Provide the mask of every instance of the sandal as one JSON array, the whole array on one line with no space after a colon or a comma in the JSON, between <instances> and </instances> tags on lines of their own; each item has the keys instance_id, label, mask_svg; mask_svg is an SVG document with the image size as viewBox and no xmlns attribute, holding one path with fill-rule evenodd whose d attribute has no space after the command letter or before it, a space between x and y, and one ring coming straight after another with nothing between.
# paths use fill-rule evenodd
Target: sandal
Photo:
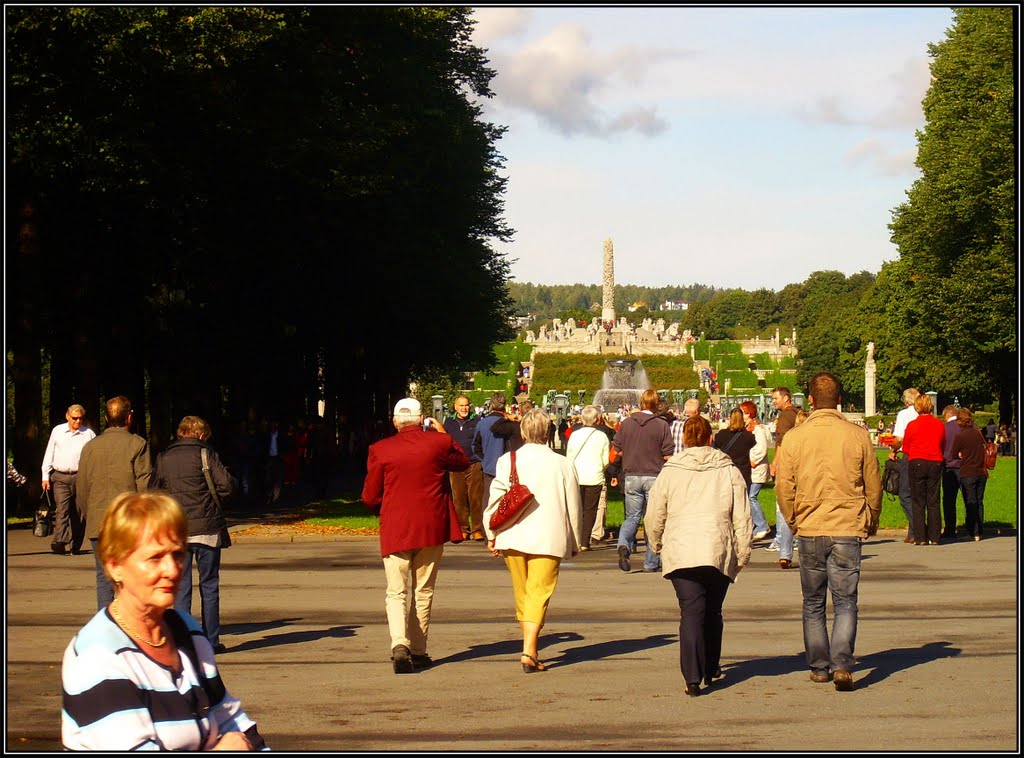
<instances>
[{"instance_id":1,"label":"sandal","mask_svg":"<svg viewBox=\"0 0 1024 758\"><path fill-rule=\"evenodd\" d=\"M535 665L531 665L524 663L522 663L524 673L543 672L548 670L543 663L536 658L526 653L522 653L520 658L527 658Z\"/></svg>"}]
</instances>

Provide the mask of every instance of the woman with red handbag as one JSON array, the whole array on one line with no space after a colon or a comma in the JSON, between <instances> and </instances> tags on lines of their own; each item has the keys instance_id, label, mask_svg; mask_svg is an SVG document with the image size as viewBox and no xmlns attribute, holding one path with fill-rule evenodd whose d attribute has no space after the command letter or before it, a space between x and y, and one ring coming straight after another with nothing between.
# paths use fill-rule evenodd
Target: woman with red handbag
<instances>
[{"instance_id":1,"label":"woman with red handbag","mask_svg":"<svg viewBox=\"0 0 1024 758\"><path fill-rule=\"evenodd\" d=\"M561 561L578 555L582 539L582 510L577 479L573 465L566 457L551 450L547 445L550 418L543 410L536 408L526 413L521 422L522 448L499 457L488 504L483 516L488 548L493 555L503 557L511 575L517 620L521 626L523 638L522 666L525 673L548 670L540 660L537 647L540 630L543 626L549 602L556 586Z\"/></svg>"}]
</instances>

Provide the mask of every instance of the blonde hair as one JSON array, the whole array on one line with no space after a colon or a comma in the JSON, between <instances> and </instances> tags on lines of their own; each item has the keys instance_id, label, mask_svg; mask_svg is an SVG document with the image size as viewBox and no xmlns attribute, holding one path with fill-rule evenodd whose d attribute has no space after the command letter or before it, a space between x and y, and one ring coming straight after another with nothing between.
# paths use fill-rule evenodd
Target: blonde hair
<instances>
[{"instance_id":1,"label":"blonde hair","mask_svg":"<svg viewBox=\"0 0 1024 758\"><path fill-rule=\"evenodd\" d=\"M550 425L550 417L541 408L533 408L524 415L520 423L520 429L523 440L528 443L543 444L547 444L548 436L548 432Z\"/></svg>"},{"instance_id":2,"label":"blonde hair","mask_svg":"<svg viewBox=\"0 0 1024 758\"><path fill-rule=\"evenodd\" d=\"M196 416L184 416L177 427L177 438L179 439L191 437L201 439L208 439L211 435L211 430L208 423L200 417Z\"/></svg>"},{"instance_id":3,"label":"blonde hair","mask_svg":"<svg viewBox=\"0 0 1024 758\"><path fill-rule=\"evenodd\" d=\"M796 415L794 427L800 425L809 418L810 414L807 410L802 408L797 410Z\"/></svg>"},{"instance_id":4,"label":"blonde hair","mask_svg":"<svg viewBox=\"0 0 1024 758\"><path fill-rule=\"evenodd\" d=\"M160 491L125 492L115 497L106 511L100 528L97 549L99 560L110 580L114 581L106 565L111 562L122 563L139 545L147 533L170 536L183 546L187 544L188 526L186 517L178 501L168 494Z\"/></svg>"}]
</instances>

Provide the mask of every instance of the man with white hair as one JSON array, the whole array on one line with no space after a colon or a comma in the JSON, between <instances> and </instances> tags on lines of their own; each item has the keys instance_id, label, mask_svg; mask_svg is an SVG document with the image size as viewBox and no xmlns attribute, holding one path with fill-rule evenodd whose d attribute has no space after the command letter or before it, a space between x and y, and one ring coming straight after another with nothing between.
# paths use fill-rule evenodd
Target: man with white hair
<instances>
[{"instance_id":1,"label":"man with white hair","mask_svg":"<svg viewBox=\"0 0 1024 758\"><path fill-rule=\"evenodd\" d=\"M387 584L385 605L391 640L393 673L411 673L432 663L427 651L427 639L433 592L445 542L462 542L463 536L451 493L448 473L464 471L470 466L469 458L438 421L429 418L430 431L425 431L421 404L415 398L403 398L394 407L393 423L398 433L370 446L362 498L366 507L380 512L380 543Z\"/></svg>"},{"instance_id":2,"label":"man with white hair","mask_svg":"<svg viewBox=\"0 0 1024 758\"><path fill-rule=\"evenodd\" d=\"M700 415L700 404L698 399L694 398L688 398L684 404L682 417L676 419L671 422L670 427L674 448L673 455L678 454L685 448L683 441L683 428L687 419Z\"/></svg>"},{"instance_id":3,"label":"man with white hair","mask_svg":"<svg viewBox=\"0 0 1024 758\"><path fill-rule=\"evenodd\" d=\"M920 392L916 387L910 387L903 392L902 399L905 407L896 416L893 431L894 440L891 446L891 451L888 457L897 460L900 473L900 482L899 499L908 522L908 533L903 542L910 544L915 543L917 538L913 530L912 503L908 465L908 460L905 454L897 456L902 446L903 440L908 424L917 418L918 413L915 407L915 402Z\"/></svg>"},{"instance_id":4,"label":"man with white hair","mask_svg":"<svg viewBox=\"0 0 1024 758\"><path fill-rule=\"evenodd\" d=\"M60 555L66 555L68 548L73 555L81 551L86 529L84 508L77 496L77 475L82 448L97 435L85 424L85 410L81 404L73 404L68 408L65 417L67 422L53 427L43 458L41 486L43 490L52 490L56 507L53 538L50 550Z\"/></svg>"}]
</instances>

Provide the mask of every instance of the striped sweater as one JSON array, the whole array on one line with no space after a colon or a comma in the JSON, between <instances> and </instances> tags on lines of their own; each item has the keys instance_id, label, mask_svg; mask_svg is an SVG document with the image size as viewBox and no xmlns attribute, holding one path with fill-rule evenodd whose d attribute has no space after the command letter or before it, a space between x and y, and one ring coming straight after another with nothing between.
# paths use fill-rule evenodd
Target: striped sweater
<instances>
[{"instance_id":1,"label":"striped sweater","mask_svg":"<svg viewBox=\"0 0 1024 758\"><path fill-rule=\"evenodd\" d=\"M179 648L178 652L182 669L178 674L148 657L103 609L96 614L70 642L63 657L62 680L62 739L64 747L71 750L207 750L217 743L222 732L247 730L253 723L242 709L239 701L224 690L216 665L213 651L198 622L190 616L181 614L191 632L198 660L208 682L205 690L188 656ZM207 691L218 701L211 703Z\"/></svg>"}]
</instances>

